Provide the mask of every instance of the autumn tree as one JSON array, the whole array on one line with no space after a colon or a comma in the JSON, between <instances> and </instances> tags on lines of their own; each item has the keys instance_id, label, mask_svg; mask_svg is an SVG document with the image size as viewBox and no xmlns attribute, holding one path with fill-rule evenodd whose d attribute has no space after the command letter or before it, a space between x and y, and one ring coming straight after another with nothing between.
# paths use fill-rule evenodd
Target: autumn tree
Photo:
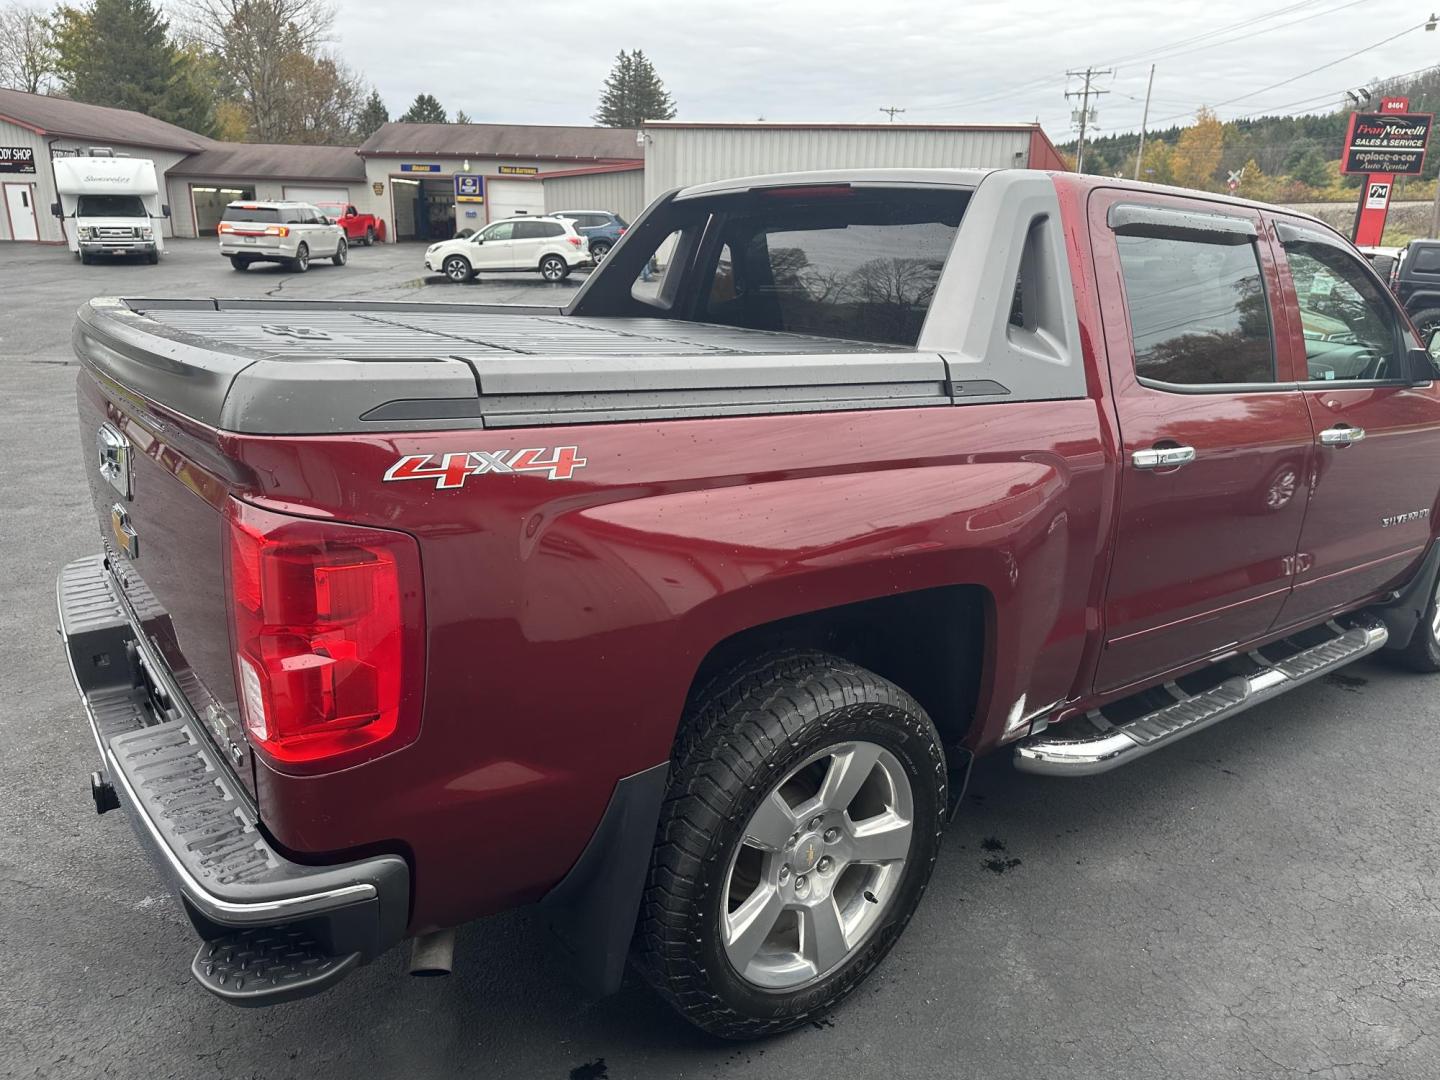
<instances>
[{"instance_id":1,"label":"autumn tree","mask_svg":"<svg viewBox=\"0 0 1440 1080\"><path fill-rule=\"evenodd\" d=\"M0 86L36 94L48 90L57 74L53 38L47 21L39 12L21 3L10 3L0 8Z\"/></svg>"},{"instance_id":2,"label":"autumn tree","mask_svg":"<svg viewBox=\"0 0 1440 1080\"><path fill-rule=\"evenodd\" d=\"M407 111L399 118L399 122L410 123L421 123L444 124L449 122L446 111L435 96L427 93L419 93Z\"/></svg>"},{"instance_id":3,"label":"autumn tree","mask_svg":"<svg viewBox=\"0 0 1440 1080\"><path fill-rule=\"evenodd\" d=\"M1202 190L1213 189L1214 175L1221 162L1224 146L1224 128L1213 110L1202 107L1197 114L1196 123L1183 131L1171 156L1171 169L1174 182L1180 186Z\"/></svg>"},{"instance_id":4,"label":"autumn tree","mask_svg":"<svg viewBox=\"0 0 1440 1080\"><path fill-rule=\"evenodd\" d=\"M358 118L364 107L362 100L363 86L361 80L342 63L329 56L318 56L295 52L287 57L281 73L287 92L280 114L281 128L287 141L305 144L343 144L355 137Z\"/></svg>"},{"instance_id":5,"label":"autumn tree","mask_svg":"<svg viewBox=\"0 0 1440 1080\"><path fill-rule=\"evenodd\" d=\"M676 111L674 100L666 90L653 65L640 49L628 52L621 50L604 85L595 119L601 126L625 128L639 127L645 120L666 120L674 118Z\"/></svg>"}]
</instances>

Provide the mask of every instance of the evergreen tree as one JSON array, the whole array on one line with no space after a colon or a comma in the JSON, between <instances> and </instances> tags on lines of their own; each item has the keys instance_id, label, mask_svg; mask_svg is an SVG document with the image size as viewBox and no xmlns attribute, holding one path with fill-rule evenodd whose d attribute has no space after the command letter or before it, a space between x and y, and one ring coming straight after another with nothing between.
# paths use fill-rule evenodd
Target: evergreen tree
<instances>
[{"instance_id":1,"label":"evergreen tree","mask_svg":"<svg viewBox=\"0 0 1440 1080\"><path fill-rule=\"evenodd\" d=\"M437 99L433 95L426 93L420 93L416 98L406 113L399 118L399 122L412 123L434 123L443 124L449 122L446 112Z\"/></svg>"},{"instance_id":2,"label":"evergreen tree","mask_svg":"<svg viewBox=\"0 0 1440 1080\"><path fill-rule=\"evenodd\" d=\"M52 21L57 72L68 95L75 100L142 112L205 133L213 128L213 87L207 86L198 56L181 52L170 38L168 24L148 0L94 0L87 7L58 7Z\"/></svg>"},{"instance_id":3,"label":"evergreen tree","mask_svg":"<svg viewBox=\"0 0 1440 1080\"><path fill-rule=\"evenodd\" d=\"M1326 156L1316 147L1312 145L1292 162L1287 163L1287 170L1290 175L1300 182L1313 187L1325 187L1330 181Z\"/></svg>"},{"instance_id":4,"label":"evergreen tree","mask_svg":"<svg viewBox=\"0 0 1440 1080\"><path fill-rule=\"evenodd\" d=\"M668 120L676 115L675 103L651 63L641 49L630 51L621 50L604 85L595 119L600 126L629 128L638 127L646 120Z\"/></svg>"},{"instance_id":5,"label":"evergreen tree","mask_svg":"<svg viewBox=\"0 0 1440 1080\"><path fill-rule=\"evenodd\" d=\"M469 124L473 122L470 116L462 110L457 110L453 122L457 124Z\"/></svg>"},{"instance_id":6,"label":"evergreen tree","mask_svg":"<svg viewBox=\"0 0 1440 1080\"><path fill-rule=\"evenodd\" d=\"M373 89L357 117L356 124L357 135L363 140L373 134L376 130L390 119L388 111L377 90Z\"/></svg>"}]
</instances>

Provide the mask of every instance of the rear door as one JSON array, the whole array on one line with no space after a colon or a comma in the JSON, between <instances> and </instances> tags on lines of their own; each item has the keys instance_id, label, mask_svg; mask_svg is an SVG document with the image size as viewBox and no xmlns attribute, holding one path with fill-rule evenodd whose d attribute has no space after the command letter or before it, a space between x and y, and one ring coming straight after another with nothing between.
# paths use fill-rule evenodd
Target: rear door
<instances>
[{"instance_id":1,"label":"rear door","mask_svg":"<svg viewBox=\"0 0 1440 1080\"><path fill-rule=\"evenodd\" d=\"M1279 347L1273 302L1280 284L1259 213L1241 207L1180 198L1099 190L1090 199L1090 221L1113 394L1123 445L1116 538L1104 612L1105 646L1097 667L1096 690L1114 690L1230 649L1269 630L1290 590L1305 505L1302 486L1314 451L1309 418L1294 377L1292 353Z\"/></svg>"},{"instance_id":2,"label":"rear door","mask_svg":"<svg viewBox=\"0 0 1440 1080\"><path fill-rule=\"evenodd\" d=\"M549 222L533 221L516 221L513 228L511 248L512 265L516 267L532 268L537 266L550 228L558 229L562 227Z\"/></svg>"},{"instance_id":3,"label":"rear door","mask_svg":"<svg viewBox=\"0 0 1440 1080\"><path fill-rule=\"evenodd\" d=\"M1405 351L1416 344L1390 292L1356 253L1329 231L1281 218L1274 225L1282 257L1281 275L1292 321L1303 328L1305 351L1303 392L1316 443L1309 507L1298 549L1296 587L1283 612L1286 623L1313 620L1356 603L1405 579L1420 560L1432 534L1437 499L1440 495L1440 393L1434 383L1412 388L1407 377Z\"/></svg>"}]
</instances>

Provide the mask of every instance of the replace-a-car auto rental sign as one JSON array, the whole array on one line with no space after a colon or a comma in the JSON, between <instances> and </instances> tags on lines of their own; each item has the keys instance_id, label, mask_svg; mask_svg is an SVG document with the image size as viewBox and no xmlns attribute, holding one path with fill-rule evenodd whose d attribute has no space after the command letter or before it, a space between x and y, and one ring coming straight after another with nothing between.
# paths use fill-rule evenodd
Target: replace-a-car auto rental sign
<instances>
[{"instance_id":1,"label":"replace-a-car auto rental sign","mask_svg":"<svg viewBox=\"0 0 1440 1080\"><path fill-rule=\"evenodd\" d=\"M1383 173L1405 175L1420 173L1424 160L1432 119L1431 114L1387 113L1354 113L1346 139L1342 168L1343 173Z\"/></svg>"}]
</instances>

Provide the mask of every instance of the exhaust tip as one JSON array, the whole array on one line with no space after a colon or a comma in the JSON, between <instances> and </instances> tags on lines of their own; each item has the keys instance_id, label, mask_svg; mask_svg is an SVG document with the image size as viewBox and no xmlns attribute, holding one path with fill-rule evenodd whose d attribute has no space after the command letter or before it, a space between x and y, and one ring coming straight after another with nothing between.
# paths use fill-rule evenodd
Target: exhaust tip
<instances>
[{"instance_id":1,"label":"exhaust tip","mask_svg":"<svg viewBox=\"0 0 1440 1080\"><path fill-rule=\"evenodd\" d=\"M447 929L418 936L412 940L409 974L416 977L431 977L448 976L452 973L455 930Z\"/></svg>"}]
</instances>

